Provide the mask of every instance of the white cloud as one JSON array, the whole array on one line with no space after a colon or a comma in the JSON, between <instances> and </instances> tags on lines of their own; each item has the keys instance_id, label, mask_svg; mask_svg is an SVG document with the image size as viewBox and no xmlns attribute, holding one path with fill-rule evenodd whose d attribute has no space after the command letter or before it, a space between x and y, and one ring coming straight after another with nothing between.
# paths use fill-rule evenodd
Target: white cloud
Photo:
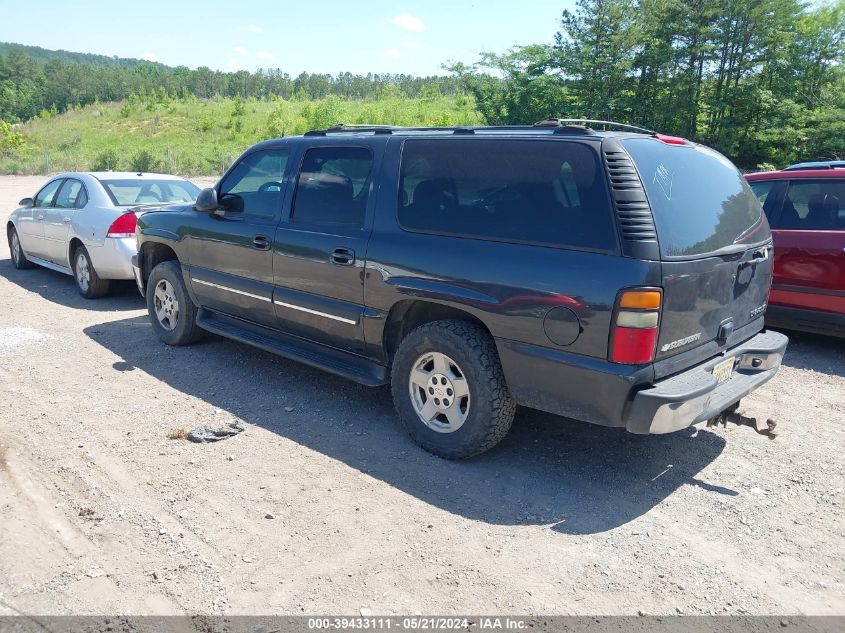
<instances>
[{"instance_id":1,"label":"white cloud","mask_svg":"<svg viewBox=\"0 0 845 633\"><path fill-rule=\"evenodd\" d=\"M399 58L401 54L400 51L394 48L390 48L392 49L388 49L385 53L388 57L395 58Z\"/></svg>"},{"instance_id":2,"label":"white cloud","mask_svg":"<svg viewBox=\"0 0 845 633\"><path fill-rule=\"evenodd\" d=\"M237 55L242 56L244 57L249 55L249 50L243 47L239 46L237 46L232 49Z\"/></svg>"},{"instance_id":3,"label":"white cloud","mask_svg":"<svg viewBox=\"0 0 845 633\"><path fill-rule=\"evenodd\" d=\"M236 59L231 59L227 62L226 67L232 70L240 70L241 66L240 62Z\"/></svg>"},{"instance_id":4,"label":"white cloud","mask_svg":"<svg viewBox=\"0 0 845 633\"><path fill-rule=\"evenodd\" d=\"M150 52L146 52L142 55L142 59L146 61L159 63L161 61L160 60L156 55Z\"/></svg>"},{"instance_id":5,"label":"white cloud","mask_svg":"<svg viewBox=\"0 0 845 633\"><path fill-rule=\"evenodd\" d=\"M259 26L254 24L250 24L247 28L248 31L254 33L263 33L264 29L263 28Z\"/></svg>"},{"instance_id":6,"label":"white cloud","mask_svg":"<svg viewBox=\"0 0 845 633\"><path fill-rule=\"evenodd\" d=\"M415 50L419 48L420 48L421 44L419 41L415 40L412 40L405 42L405 46L410 49Z\"/></svg>"},{"instance_id":7,"label":"white cloud","mask_svg":"<svg viewBox=\"0 0 845 633\"><path fill-rule=\"evenodd\" d=\"M390 19L389 22L400 27L401 28L411 32L422 32L425 30L425 26L423 22L420 18L409 13L404 13Z\"/></svg>"},{"instance_id":8,"label":"white cloud","mask_svg":"<svg viewBox=\"0 0 845 633\"><path fill-rule=\"evenodd\" d=\"M273 55L269 52L260 51L255 53L255 57L260 60L271 60L273 59Z\"/></svg>"}]
</instances>

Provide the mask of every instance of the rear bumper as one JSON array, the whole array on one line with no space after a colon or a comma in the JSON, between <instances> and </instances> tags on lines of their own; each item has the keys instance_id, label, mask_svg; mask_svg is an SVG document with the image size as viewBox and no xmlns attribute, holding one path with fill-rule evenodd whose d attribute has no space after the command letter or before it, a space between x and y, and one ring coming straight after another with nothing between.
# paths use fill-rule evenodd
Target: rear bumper
<instances>
[{"instance_id":1,"label":"rear bumper","mask_svg":"<svg viewBox=\"0 0 845 633\"><path fill-rule=\"evenodd\" d=\"M86 245L94 267L100 277L104 279L131 279L133 276L131 264L131 260L137 251L135 238L119 238L107 237L101 246Z\"/></svg>"},{"instance_id":2,"label":"rear bumper","mask_svg":"<svg viewBox=\"0 0 845 633\"><path fill-rule=\"evenodd\" d=\"M772 378L779 368L789 339L782 334L772 331L764 331L724 353L697 366L659 382L652 387L636 392L624 423L628 431L640 434L659 434L672 432L714 417ZM735 358L735 367L731 378L718 384L712 373L714 365L730 358Z\"/></svg>"},{"instance_id":3,"label":"rear bumper","mask_svg":"<svg viewBox=\"0 0 845 633\"><path fill-rule=\"evenodd\" d=\"M845 313L816 310L769 304L765 318L767 326L798 330L839 337L845 337Z\"/></svg>"}]
</instances>

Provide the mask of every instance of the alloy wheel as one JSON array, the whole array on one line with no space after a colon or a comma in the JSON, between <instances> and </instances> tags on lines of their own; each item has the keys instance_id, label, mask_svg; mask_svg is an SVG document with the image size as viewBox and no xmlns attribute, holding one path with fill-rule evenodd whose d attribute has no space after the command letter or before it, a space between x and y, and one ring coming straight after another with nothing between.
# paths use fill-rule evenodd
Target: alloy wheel
<instances>
[{"instance_id":1,"label":"alloy wheel","mask_svg":"<svg viewBox=\"0 0 845 633\"><path fill-rule=\"evenodd\" d=\"M79 252L76 259L76 279L80 289L84 293L89 291L91 279L91 272L90 265L85 253Z\"/></svg>"},{"instance_id":2,"label":"alloy wheel","mask_svg":"<svg viewBox=\"0 0 845 633\"><path fill-rule=\"evenodd\" d=\"M154 306L157 319L160 324L165 330L170 331L174 330L177 324L179 315L179 305L173 285L163 278L159 281L154 290Z\"/></svg>"},{"instance_id":3,"label":"alloy wheel","mask_svg":"<svg viewBox=\"0 0 845 633\"><path fill-rule=\"evenodd\" d=\"M420 419L426 426L439 433L451 433L457 431L465 422L469 413L470 403L470 392L468 383L464 374L456 362L441 352L429 352L420 356L413 365L409 378L409 387L411 399L414 409Z\"/></svg>"}]
</instances>

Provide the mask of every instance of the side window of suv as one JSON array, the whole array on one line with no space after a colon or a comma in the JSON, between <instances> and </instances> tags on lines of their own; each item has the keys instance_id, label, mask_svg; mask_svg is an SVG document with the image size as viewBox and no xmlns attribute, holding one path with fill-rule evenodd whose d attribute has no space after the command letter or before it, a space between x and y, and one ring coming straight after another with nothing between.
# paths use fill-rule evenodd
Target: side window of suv
<instances>
[{"instance_id":1,"label":"side window of suv","mask_svg":"<svg viewBox=\"0 0 845 633\"><path fill-rule=\"evenodd\" d=\"M226 177L220 185L220 203L230 212L242 212L246 215L262 218L272 218L278 213L281 203L285 170L288 158L288 150L283 147L255 152L245 157Z\"/></svg>"},{"instance_id":2,"label":"side window of suv","mask_svg":"<svg viewBox=\"0 0 845 633\"><path fill-rule=\"evenodd\" d=\"M780 205L778 203L782 196L782 192L786 184L785 181L771 180L750 181L749 185L755 195L758 199L768 220L772 224L776 219Z\"/></svg>"},{"instance_id":3,"label":"side window of suv","mask_svg":"<svg viewBox=\"0 0 845 633\"><path fill-rule=\"evenodd\" d=\"M466 237L601 250L616 248L616 237L609 197L597 154L585 144L565 141L474 139L409 139L404 145L400 172L399 223L406 230Z\"/></svg>"},{"instance_id":4,"label":"side window of suv","mask_svg":"<svg viewBox=\"0 0 845 633\"><path fill-rule=\"evenodd\" d=\"M775 228L798 230L845 230L845 180L826 179L822 180L797 180L789 182L789 188L784 199L783 207Z\"/></svg>"},{"instance_id":5,"label":"side window of suv","mask_svg":"<svg viewBox=\"0 0 845 633\"><path fill-rule=\"evenodd\" d=\"M305 154L299 176L292 214L292 222L338 227L359 228L363 226L370 189L373 160L372 151L363 147L328 147L310 149Z\"/></svg>"}]
</instances>

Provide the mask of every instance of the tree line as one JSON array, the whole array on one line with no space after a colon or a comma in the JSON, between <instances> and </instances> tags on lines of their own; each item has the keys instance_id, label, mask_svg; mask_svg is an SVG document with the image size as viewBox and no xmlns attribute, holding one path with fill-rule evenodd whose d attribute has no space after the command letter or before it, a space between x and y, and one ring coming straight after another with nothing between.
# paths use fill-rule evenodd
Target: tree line
<instances>
[{"instance_id":1,"label":"tree line","mask_svg":"<svg viewBox=\"0 0 845 633\"><path fill-rule=\"evenodd\" d=\"M579 0L574 11L563 11L559 31L552 43L515 47L504 53L486 53L473 65L458 63L448 66L476 99L478 108L490 124L527 123L553 115L628 122L693 139L716 147L745 169L781 165L801 159L845 157L845 0L830 4L807 4L798 0Z\"/></svg>"},{"instance_id":2,"label":"tree line","mask_svg":"<svg viewBox=\"0 0 845 633\"><path fill-rule=\"evenodd\" d=\"M575 11L563 11L555 41L515 47L502 53L484 53L475 64L453 63L444 66L451 76L368 75L303 73L293 78L279 69L225 72L205 68L169 67L158 63L58 51L0 43L0 121L15 123L92 103L124 100L135 94L210 99L217 96L285 100L321 100L330 97L363 101L387 95L417 99L448 95L471 95L480 114L489 124L526 124L550 117L605 119L635 124L699 141L719 149L744 169L780 166L797 160L845 158L845 2L807 4L801 0L578 0Z\"/></svg>"},{"instance_id":3,"label":"tree line","mask_svg":"<svg viewBox=\"0 0 845 633\"><path fill-rule=\"evenodd\" d=\"M267 98L272 95L284 99L318 100L331 96L362 100L379 97L389 87L395 87L409 99L435 95L452 95L464 91L460 79L454 76L415 77L403 74L354 74L347 72L336 74L302 73L294 78L278 69L230 72L217 71L207 68L170 67L159 63L59 51L49 51L36 47L0 43L0 120L10 123L23 122L45 113L61 113L72 107L83 106L98 102L122 101L133 95L158 94L163 92L172 97L192 96L203 99L215 97Z\"/></svg>"}]
</instances>

